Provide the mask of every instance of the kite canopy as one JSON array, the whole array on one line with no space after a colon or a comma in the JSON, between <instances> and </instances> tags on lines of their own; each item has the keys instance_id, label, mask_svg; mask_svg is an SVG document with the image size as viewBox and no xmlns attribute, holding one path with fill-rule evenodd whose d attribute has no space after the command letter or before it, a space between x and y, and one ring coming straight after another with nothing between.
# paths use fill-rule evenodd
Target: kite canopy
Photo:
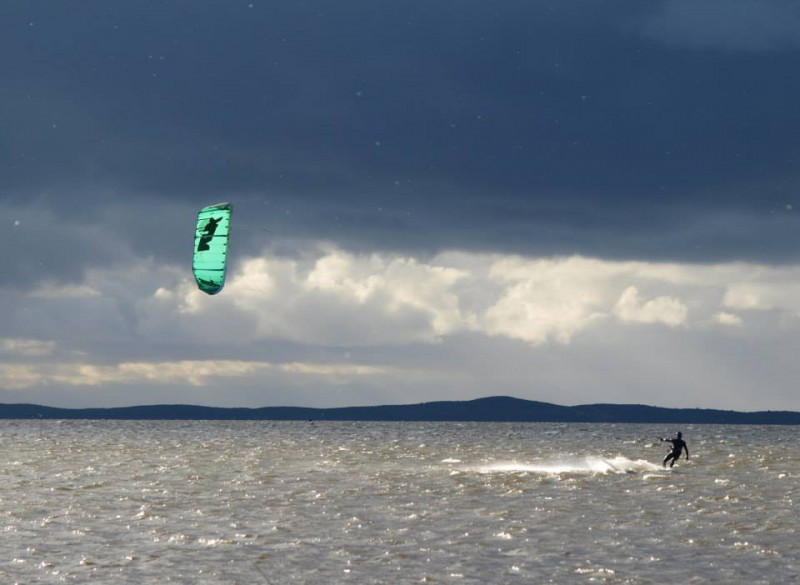
<instances>
[{"instance_id":1,"label":"kite canopy","mask_svg":"<svg viewBox=\"0 0 800 585\"><path fill-rule=\"evenodd\" d=\"M199 289L211 295L219 293L223 288L225 279L231 216L234 207L229 203L221 203L202 208L197 215L197 219L194 243L193 272Z\"/></svg>"}]
</instances>

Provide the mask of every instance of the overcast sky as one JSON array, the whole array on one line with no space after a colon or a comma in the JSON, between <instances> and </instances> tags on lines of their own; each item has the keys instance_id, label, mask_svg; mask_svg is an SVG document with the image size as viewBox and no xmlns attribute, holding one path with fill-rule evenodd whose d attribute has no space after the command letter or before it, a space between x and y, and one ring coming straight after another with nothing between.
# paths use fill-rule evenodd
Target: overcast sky
<instances>
[{"instance_id":1,"label":"overcast sky","mask_svg":"<svg viewBox=\"0 0 800 585\"><path fill-rule=\"evenodd\" d=\"M800 5L793 0L569 0L268 1L264 0L4 0L0 5L0 295L0 402L30 402L71 407L164 403L246 406L290 405L331 406L465 399L501 394L564 404L607 402L750 410L800 409ZM190 271L195 216L200 207L223 201L233 202L231 261L226 288L213 298L197 290Z\"/></svg>"}]
</instances>

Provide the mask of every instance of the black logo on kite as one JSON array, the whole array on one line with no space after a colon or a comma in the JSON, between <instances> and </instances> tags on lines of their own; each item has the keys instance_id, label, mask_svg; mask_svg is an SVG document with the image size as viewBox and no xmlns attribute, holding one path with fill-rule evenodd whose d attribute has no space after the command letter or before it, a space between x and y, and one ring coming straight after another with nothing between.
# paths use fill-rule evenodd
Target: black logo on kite
<instances>
[{"instance_id":1,"label":"black logo on kite","mask_svg":"<svg viewBox=\"0 0 800 585\"><path fill-rule=\"evenodd\" d=\"M219 224L222 218L210 218L203 230L204 235L200 238L197 249L198 252L202 251L206 251L210 249L209 245Z\"/></svg>"}]
</instances>

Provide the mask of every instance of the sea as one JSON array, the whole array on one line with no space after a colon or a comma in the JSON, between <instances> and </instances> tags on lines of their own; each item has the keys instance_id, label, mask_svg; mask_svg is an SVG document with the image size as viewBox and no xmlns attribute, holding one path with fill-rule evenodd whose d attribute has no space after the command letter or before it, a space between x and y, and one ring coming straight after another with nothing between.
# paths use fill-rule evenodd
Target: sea
<instances>
[{"instance_id":1,"label":"sea","mask_svg":"<svg viewBox=\"0 0 800 585\"><path fill-rule=\"evenodd\" d=\"M784 584L800 582L800 427L786 426L364 422L0 420L2 471L0 484L0 584L68 583L307 584L487 583ZM692 456L665 470L660 463L668 450L658 439L681 430Z\"/></svg>"}]
</instances>

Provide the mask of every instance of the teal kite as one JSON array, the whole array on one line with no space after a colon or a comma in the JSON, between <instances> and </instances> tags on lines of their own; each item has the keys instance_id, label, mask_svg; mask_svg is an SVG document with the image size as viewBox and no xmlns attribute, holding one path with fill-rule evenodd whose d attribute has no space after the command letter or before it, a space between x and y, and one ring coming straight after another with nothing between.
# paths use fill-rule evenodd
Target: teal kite
<instances>
[{"instance_id":1,"label":"teal kite","mask_svg":"<svg viewBox=\"0 0 800 585\"><path fill-rule=\"evenodd\" d=\"M230 223L233 207L231 203L221 203L205 207L198 212L194 242L193 271L198 287L204 292L210 295L218 294L223 288L225 279L230 229Z\"/></svg>"}]
</instances>

